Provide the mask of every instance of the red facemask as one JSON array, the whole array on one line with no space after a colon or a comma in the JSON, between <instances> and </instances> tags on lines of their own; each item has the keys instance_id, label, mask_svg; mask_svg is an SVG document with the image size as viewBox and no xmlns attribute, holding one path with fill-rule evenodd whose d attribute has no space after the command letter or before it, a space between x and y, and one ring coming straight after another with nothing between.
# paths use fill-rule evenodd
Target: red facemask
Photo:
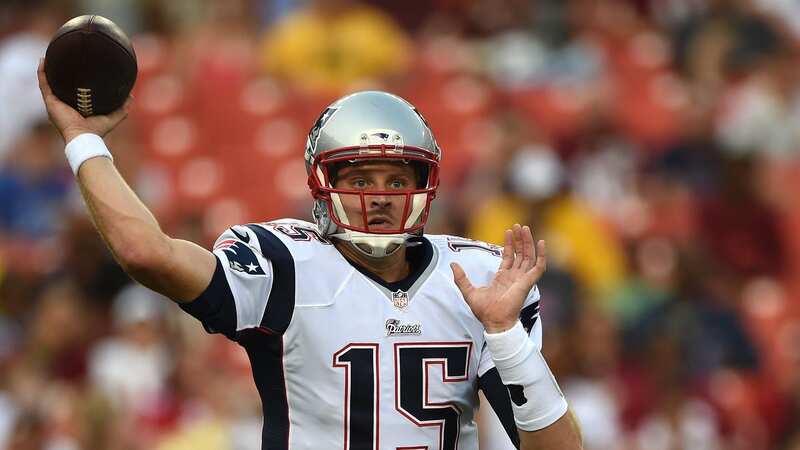
<instances>
[{"instance_id":1,"label":"red facemask","mask_svg":"<svg viewBox=\"0 0 800 450\"><path fill-rule=\"evenodd\" d=\"M409 234L421 230L427 222L432 201L435 197L439 182L438 175L439 163L434 153L422 148L407 146L400 148L389 145L371 145L338 148L320 153L314 160L310 168L308 183L314 199L327 201L329 218L342 229L358 232L384 235ZM418 174L423 178L417 187L409 189L373 190L341 189L333 187L333 167L338 163L352 163L365 160L398 161L415 164L423 168ZM369 205L378 202L398 202L403 205L399 225L390 227L380 224L381 219L372 218L373 222L379 222L371 224L367 214ZM357 197L361 205L361 223L352 223L345 213L342 198Z\"/></svg>"}]
</instances>

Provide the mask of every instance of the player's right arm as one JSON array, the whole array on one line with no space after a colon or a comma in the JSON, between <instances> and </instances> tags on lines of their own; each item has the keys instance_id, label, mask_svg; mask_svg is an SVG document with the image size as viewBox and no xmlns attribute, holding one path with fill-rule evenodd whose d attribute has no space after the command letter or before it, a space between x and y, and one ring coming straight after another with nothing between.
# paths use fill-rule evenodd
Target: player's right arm
<instances>
[{"instance_id":1,"label":"player's right arm","mask_svg":"<svg viewBox=\"0 0 800 450\"><path fill-rule=\"evenodd\" d=\"M144 285L178 302L188 302L198 297L209 285L216 267L216 259L212 253L191 242L171 238L163 232L154 216L140 200L118 172L110 158L94 157L81 164L76 179L95 226L118 262L132 278ZM52 92L47 82L41 60L38 71L39 83L45 105L51 120L61 134L66 144L81 134L93 134L101 137L108 133L127 116L128 105L106 116L92 116L85 118L70 106L60 101Z\"/></svg>"}]
</instances>

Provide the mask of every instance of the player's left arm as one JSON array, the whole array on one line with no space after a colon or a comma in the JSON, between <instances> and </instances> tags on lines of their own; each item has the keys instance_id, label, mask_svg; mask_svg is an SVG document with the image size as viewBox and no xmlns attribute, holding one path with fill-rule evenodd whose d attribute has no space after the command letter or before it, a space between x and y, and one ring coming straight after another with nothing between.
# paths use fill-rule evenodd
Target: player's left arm
<instances>
[{"instance_id":1,"label":"player's left arm","mask_svg":"<svg viewBox=\"0 0 800 450\"><path fill-rule=\"evenodd\" d=\"M534 252L534 241L529 228L515 224L512 230L505 231L505 244L501 264L494 278L488 286L476 287L471 284L464 271L456 262L451 264L455 282L473 313L484 326L486 340L495 366L504 385L519 392L512 397L512 408L520 439L520 448L524 450L582 450L581 434L575 418L569 411L567 403L542 355L528 336L519 319L521 309L527 296L546 269L546 252L544 241L538 241Z\"/></svg>"}]
</instances>

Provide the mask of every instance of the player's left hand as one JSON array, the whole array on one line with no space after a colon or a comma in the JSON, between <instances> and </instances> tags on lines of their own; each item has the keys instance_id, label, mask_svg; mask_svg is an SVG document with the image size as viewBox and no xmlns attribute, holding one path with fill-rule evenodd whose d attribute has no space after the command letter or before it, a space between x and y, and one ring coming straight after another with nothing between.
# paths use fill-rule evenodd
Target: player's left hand
<instances>
[{"instance_id":1,"label":"player's left hand","mask_svg":"<svg viewBox=\"0 0 800 450\"><path fill-rule=\"evenodd\" d=\"M498 333L512 328L519 319L519 315L523 304L534 284L540 279L546 268L546 254L545 243L542 239L537 242L534 251L534 241L529 227L515 224L512 229L505 231L505 241L501 264L494 278L488 286L476 287L470 282L461 266L456 263L451 263L454 279L466 302L488 333Z\"/></svg>"}]
</instances>

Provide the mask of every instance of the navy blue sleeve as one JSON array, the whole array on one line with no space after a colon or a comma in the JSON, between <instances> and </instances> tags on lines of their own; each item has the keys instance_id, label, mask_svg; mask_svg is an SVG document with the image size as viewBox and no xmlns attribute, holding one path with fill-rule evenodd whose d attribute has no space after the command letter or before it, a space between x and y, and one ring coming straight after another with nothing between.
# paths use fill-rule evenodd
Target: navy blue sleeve
<instances>
[{"instance_id":1,"label":"navy blue sleeve","mask_svg":"<svg viewBox=\"0 0 800 450\"><path fill-rule=\"evenodd\" d=\"M292 255L286 245L276 236L259 225L250 225L232 227L222 235L215 246L216 267L209 285L203 293L192 302L180 304L182 309L200 321L208 333L220 333L237 342L243 329L258 328L278 336L287 330L293 314L295 299L295 267ZM258 241L258 249L251 244L253 236Z\"/></svg>"},{"instance_id":2,"label":"navy blue sleeve","mask_svg":"<svg viewBox=\"0 0 800 450\"><path fill-rule=\"evenodd\" d=\"M231 339L235 339L237 328L236 308L232 292L226 278L220 259L216 256L216 267L210 283L204 292L193 301L179 304L180 308L199 320L208 333L221 333Z\"/></svg>"}]
</instances>

